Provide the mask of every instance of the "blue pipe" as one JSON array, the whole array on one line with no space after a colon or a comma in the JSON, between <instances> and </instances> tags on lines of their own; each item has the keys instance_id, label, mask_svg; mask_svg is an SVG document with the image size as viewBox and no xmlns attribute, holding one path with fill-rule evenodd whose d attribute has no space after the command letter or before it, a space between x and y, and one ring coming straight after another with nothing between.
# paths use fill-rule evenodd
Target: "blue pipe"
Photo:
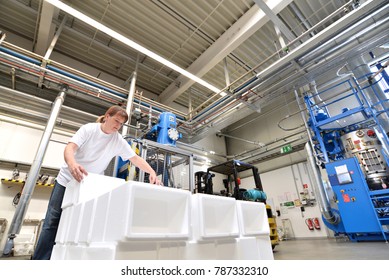
<instances>
[{"instance_id":1,"label":"blue pipe","mask_svg":"<svg viewBox=\"0 0 389 280\"><path fill-rule=\"evenodd\" d=\"M49 65L47 65L47 69L51 70L55 72L71 78L84 83L111 93L125 99L126 95L116 92L106 87L100 85L96 83L90 81L84 78L83 78L62 70L56 67Z\"/></svg>"},{"instance_id":2,"label":"blue pipe","mask_svg":"<svg viewBox=\"0 0 389 280\"><path fill-rule=\"evenodd\" d=\"M225 96L220 100L214 104L214 105L210 107L205 111L195 116L193 119L194 120L201 116L207 112L211 109L213 108L222 102L226 100L229 96L227 95Z\"/></svg>"},{"instance_id":3,"label":"blue pipe","mask_svg":"<svg viewBox=\"0 0 389 280\"><path fill-rule=\"evenodd\" d=\"M61 74L90 85L101 89L125 99L127 96L123 94L117 92L111 89L90 81L84 78L79 77L75 75L62 70L56 67L48 65L47 67L48 69ZM142 102L134 97L133 101L144 106L149 107L151 105L144 102ZM155 107L152 108L160 113L164 112L163 110ZM175 117L178 118L182 120L184 120L185 119L179 116Z\"/></svg>"},{"instance_id":4,"label":"blue pipe","mask_svg":"<svg viewBox=\"0 0 389 280\"><path fill-rule=\"evenodd\" d=\"M92 86L103 90L108 92L125 99L127 96L111 89L90 81L86 79L70 73L53 66L49 65L47 65L47 69L51 70L62 75L66 76L81 82ZM31 63L35 65L41 66L41 61L34 59L3 47L0 47L0 51L21 59ZM134 98L134 102L138 102L137 103L147 107L151 107L149 106L151 105L144 102ZM161 109L153 107L153 109L159 112L165 112ZM184 117L176 116L179 119L185 121Z\"/></svg>"},{"instance_id":5,"label":"blue pipe","mask_svg":"<svg viewBox=\"0 0 389 280\"><path fill-rule=\"evenodd\" d=\"M16 57L27 61L36 65L41 65L41 61L34 59L18 53L8 49L0 46L0 51L1 51L8 54Z\"/></svg>"},{"instance_id":6,"label":"blue pipe","mask_svg":"<svg viewBox=\"0 0 389 280\"><path fill-rule=\"evenodd\" d=\"M234 90L233 93L234 94L242 89L246 87L252 83L256 80L259 79L255 76L252 78L244 84Z\"/></svg>"}]
</instances>

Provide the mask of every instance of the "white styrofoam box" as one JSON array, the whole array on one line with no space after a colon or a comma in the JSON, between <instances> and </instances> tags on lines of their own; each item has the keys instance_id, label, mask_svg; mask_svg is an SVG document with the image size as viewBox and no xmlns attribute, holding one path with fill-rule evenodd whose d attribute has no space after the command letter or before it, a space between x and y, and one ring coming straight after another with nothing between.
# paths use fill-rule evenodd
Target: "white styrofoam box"
<instances>
[{"instance_id":1,"label":"white styrofoam box","mask_svg":"<svg viewBox=\"0 0 389 280\"><path fill-rule=\"evenodd\" d=\"M87 201L95 198L125 183L124 179L117 178L96 174L92 173L88 173L88 175L84 177L82 181L78 182L74 179L69 182L66 187L64 198L62 204L62 209L78 203Z\"/></svg>"},{"instance_id":2,"label":"white styrofoam box","mask_svg":"<svg viewBox=\"0 0 389 280\"><path fill-rule=\"evenodd\" d=\"M85 256L86 246L82 245L79 245L70 244L66 245L65 257L63 258L66 260L81 260L85 259Z\"/></svg>"},{"instance_id":3,"label":"white styrofoam box","mask_svg":"<svg viewBox=\"0 0 389 280\"><path fill-rule=\"evenodd\" d=\"M256 239L257 247L260 255L260 259L263 260L274 260L274 257L271 242L270 236L257 236Z\"/></svg>"},{"instance_id":4,"label":"white styrofoam box","mask_svg":"<svg viewBox=\"0 0 389 280\"><path fill-rule=\"evenodd\" d=\"M192 231L194 240L204 240L218 238L224 238L239 237L239 231L236 201L234 198L203 194L194 194L192 197Z\"/></svg>"},{"instance_id":5,"label":"white styrofoam box","mask_svg":"<svg viewBox=\"0 0 389 280\"><path fill-rule=\"evenodd\" d=\"M65 240L66 243L78 243L78 240L81 223L83 215L84 206L84 202L79 204L73 206L73 209L74 207L72 218L69 223L69 230L67 238Z\"/></svg>"},{"instance_id":6,"label":"white styrofoam box","mask_svg":"<svg viewBox=\"0 0 389 280\"><path fill-rule=\"evenodd\" d=\"M215 241L213 240L209 240L211 241L190 241L186 242L186 246L184 248L184 255L183 259L188 260L216 260L217 258Z\"/></svg>"},{"instance_id":7,"label":"white styrofoam box","mask_svg":"<svg viewBox=\"0 0 389 280\"><path fill-rule=\"evenodd\" d=\"M116 243L109 243L104 242L100 243L93 243L88 246L86 246L84 252L85 252L83 256L85 260L114 260L115 258L116 249L117 245Z\"/></svg>"},{"instance_id":8,"label":"white styrofoam box","mask_svg":"<svg viewBox=\"0 0 389 280\"><path fill-rule=\"evenodd\" d=\"M119 242L116 247L115 258L117 260L158 260L158 249L159 245L158 242L150 241L151 242L143 241L130 241L128 242Z\"/></svg>"},{"instance_id":9,"label":"white styrofoam box","mask_svg":"<svg viewBox=\"0 0 389 280\"><path fill-rule=\"evenodd\" d=\"M168 242L160 242L157 251L157 258L160 260L182 260L184 256L184 249L186 245L184 241L172 241Z\"/></svg>"},{"instance_id":10,"label":"white styrofoam box","mask_svg":"<svg viewBox=\"0 0 389 280\"><path fill-rule=\"evenodd\" d=\"M159 240L163 239L174 240L183 240L189 238L190 230L190 213L191 193L188 191L170 188L144 183L131 181L111 191L111 200L108 213L105 241L144 240Z\"/></svg>"},{"instance_id":11,"label":"white styrofoam box","mask_svg":"<svg viewBox=\"0 0 389 280\"><path fill-rule=\"evenodd\" d=\"M109 192L96 198L96 203L93 222L92 223L90 233L90 241L93 242L104 242L105 230L107 222L108 210L110 199L111 192Z\"/></svg>"},{"instance_id":12,"label":"white styrofoam box","mask_svg":"<svg viewBox=\"0 0 389 280\"><path fill-rule=\"evenodd\" d=\"M50 260L64 260L65 258L66 251L67 247L67 245L57 244L55 244L53 248Z\"/></svg>"},{"instance_id":13,"label":"white styrofoam box","mask_svg":"<svg viewBox=\"0 0 389 280\"><path fill-rule=\"evenodd\" d=\"M237 237L238 247L238 251L239 259L242 260L260 260L260 253L257 245L257 241L255 237L239 237L238 239Z\"/></svg>"},{"instance_id":14,"label":"white styrofoam box","mask_svg":"<svg viewBox=\"0 0 389 280\"><path fill-rule=\"evenodd\" d=\"M238 241L234 238L230 238L226 239L223 239L215 240L216 254L216 259L219 260L235 260L239 259Z\"/></svg>"},{"instance_id":15,"label":"white styrofoam box","mask_svg":"<svg viewBox=\"0 0 389 280\"><path fill-rule=\"evenodd\" d=\"M79 193L80 187L80 183L73 179L67 185L66 183L64 197L62 203L61 208L64 209L68 207L72 206L78 202Z\"/></svg>"},{"instance_id":16,"label":"white styrofoam box","mask_svg":"<svg viewBox=\"0 0 389 280\"><path fill-rule=\"evenodd\" d=\"M56 244L63 244L67 242L68 235L69 231L69 225L71 221L74 209L74 207L67 207L62 210L61 216L55 240Z\"/></svg>"},{"instance_id":17,"label":"white styrofoam box","mask_svg":"<svg viewBox=\"0 0 389 280\"><path fill-rule=\"evenodd\" d=\"M83 211L83 215L81 221L78 239L79 244L80 243L89 243L91 239L91 231L93 223L95 218L96 204L96 199L94 199L86 202L85 202Z\"/></svg>"},{"instance_id":18,"label":"white styrofoam box","mask_svg":"<svg viewBox=\"0 0 389 280\"><path fill-rule=\"evenodd\" d=\"M248 201L236 201L237 205L238 217L240 232L241 236L249 236L266 235L270 235L270 230L266 211L266 207L264 203Z\"/></svg>"}]
</instances>

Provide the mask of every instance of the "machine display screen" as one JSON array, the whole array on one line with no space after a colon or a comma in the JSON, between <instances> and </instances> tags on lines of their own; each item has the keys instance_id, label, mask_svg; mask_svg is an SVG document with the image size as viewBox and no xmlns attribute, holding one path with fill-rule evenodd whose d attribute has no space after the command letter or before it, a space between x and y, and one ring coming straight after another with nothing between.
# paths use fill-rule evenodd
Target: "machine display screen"
<instances>
[{"instance_id":1,"label":"machine display screen","mask_svg":"<svg viewBox=\"0 0 389 280\"><path fill-rule=\"evenodd\" d=\"M336 174L340 185L341 184L345 184L352 183L353 181L347 168L347 165L342 165L340 166L336 166L335 168Z\"/></svg>"}]
</instances>

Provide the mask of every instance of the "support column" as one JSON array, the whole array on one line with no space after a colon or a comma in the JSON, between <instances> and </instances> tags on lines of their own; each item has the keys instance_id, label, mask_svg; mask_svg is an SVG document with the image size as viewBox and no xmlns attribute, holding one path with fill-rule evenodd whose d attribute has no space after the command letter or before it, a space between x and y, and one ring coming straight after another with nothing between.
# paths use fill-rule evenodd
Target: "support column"
<instances>
[{"instance_id":1,"label":"support column","mask_svg":"<svg viewBox=\"0 0 389 280\"><path fill-rule=\"evenodd\" d=\"M131 80L129 92L127 102L126 111L129 117L128 122L129 125L131 125L132 106L135 93L136 84L138 67L139 56L138 54L137 58L134 71L132 75ZM128 133L128 127L123 125L122 134L125 137Z\"/></svg>"},{"instance_id":2,"label":"support column","mask_svg":"<svg viewBox=\"0 0 389 280\"><path fill-rule=\"evenodd\" d=\"M52 133L54 129L57 118L62 107L64 100L66 94L67 86L64 86L58 95L56 99L53 104L51 112L40 142L39 146L29 172L29 175L27 179L21 195L20 200L12 220L8 234L8 239L5 245L3 252L3 256L9 256L14 246L14 239L20 232L24 218L28 208L33 192L35 188L36 184L42 164Z\"/></svg>"}]
</instances>

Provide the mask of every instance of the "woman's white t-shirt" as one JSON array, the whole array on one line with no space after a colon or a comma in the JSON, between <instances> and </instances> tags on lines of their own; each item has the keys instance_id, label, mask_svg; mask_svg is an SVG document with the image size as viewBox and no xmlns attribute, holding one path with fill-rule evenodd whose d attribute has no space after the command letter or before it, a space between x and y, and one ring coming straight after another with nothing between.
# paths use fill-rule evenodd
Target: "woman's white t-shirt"
<instances>
[{"instance_id":1,"label":"woman's white t-shirt","mask_svg":"<svg viewBox=\"0 0 389 280\"><path fill-rule=\"evenodd\" d=\"M101 130L101 123L89 123L82 126L70 140L69 142L75 143L78 147L78 149L75 154L75 158L76 162L85 168L87 172L102 174L107 167L113 157L120 156L123 160L127 160L135 155L135 152L132 150L130 145L126 142L118 132L107 134ZM66 163L61 168L57 178L58 183L64 186L73 178Z\"/></svg>"}]
</instances>

